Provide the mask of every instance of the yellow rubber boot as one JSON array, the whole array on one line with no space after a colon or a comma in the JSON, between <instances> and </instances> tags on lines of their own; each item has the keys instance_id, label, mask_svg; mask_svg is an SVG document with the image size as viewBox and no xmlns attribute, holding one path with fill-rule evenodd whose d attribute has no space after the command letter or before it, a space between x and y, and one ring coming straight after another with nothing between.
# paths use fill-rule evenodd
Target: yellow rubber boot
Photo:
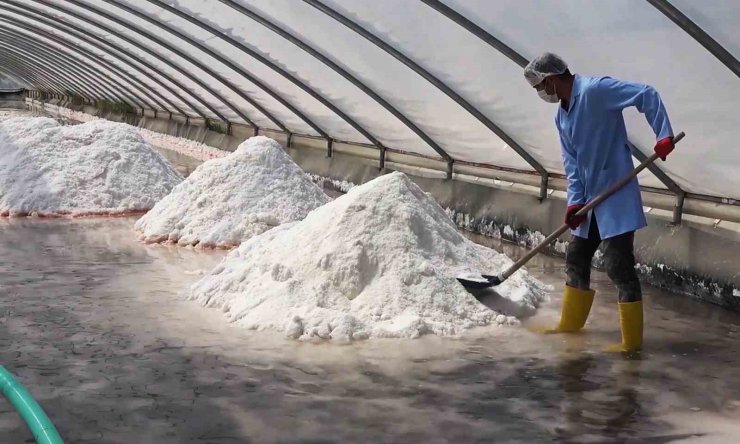
<instances>
[{"instance_id":1,"label":"yellow rubber boot","mask_svg":"<svg viewBox=\"0 0 740 444\"><path fill-rule=\"evenodd\" d=\"M551 329L543 330L544 333L569 333L576 332L582 329L588 317L594 298L595 290L583 290L572 287L566 285L565 287L560 321L557 327Z\"/></svg>"},{"instance_id":2,"label":"yellow rubber boot","mask_svg":"<svg viewBox=\"0 0 740 444\"><path fill-rule=\"evenodd\" d=\"M607 351L614 352L633 352L641 349L643 336L643 310L642 301L636 301L638 302L618 303L619 308L622 342L621 344L615 344L607 347Z\"/></svg>"}]
</instances>

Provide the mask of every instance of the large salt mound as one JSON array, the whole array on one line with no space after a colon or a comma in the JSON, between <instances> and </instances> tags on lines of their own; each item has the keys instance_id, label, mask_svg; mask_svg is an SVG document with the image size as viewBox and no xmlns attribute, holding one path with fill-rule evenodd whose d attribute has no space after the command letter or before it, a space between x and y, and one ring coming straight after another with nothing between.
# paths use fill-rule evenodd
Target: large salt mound
<instances>
[{"instance_id":1,"label":"large salt mound","mask_svg":"<svg viewBox=\"0 0 740 444\"><path fill-rule=\"evenodd\" d=\"M5 216L38 215L45 216L111 214L122 214L148 210L182 180L182 176L160 155L144 142L135 128L128 125L101 120L73 126L60 126L54 119L20 117L0 121L0 214Z\"/></svg>"},{"instance_id":2,"label":"large salt mound","mask_svg":"<svg viewBox=\"0 0 740 444\"><path fill-rule=\"evenodd\" d=\"M457 282L456 276L473 273L498 273L512 263L508 257L466 239L438 204L402 173L391 173L352 189L347 194L312 212L303 221L281 226L249 240L233 251L211 272L191 287L190 297L209 307L222 307L230 320L250 329L277 329L294 338L307 339L313 337L347 340L375 337L415 337L425 334L452 335L471 327L505 323L516 323L516 319L499 314L482 305ZM545 286L521 270L495 289L514 306L525 306L533 310L545 294Z\"/></svg>"},{"instance_id":3,"label":"large salt mound","mask_svg":"<svg viewBox=\"0 0 740 444\"><path fill-rule=\"evenodd\" d=\"M184 181L134 225L145 242L176 242L181 245L196 245L210 247L229 247L238 245L243 241L284 223L302 220L312 210L325 204L330 200L290 158L276 141L261 135L249 139L241 144L234 153L222 158L210 160L202 164Z\"/></svg>"}]
</instances>

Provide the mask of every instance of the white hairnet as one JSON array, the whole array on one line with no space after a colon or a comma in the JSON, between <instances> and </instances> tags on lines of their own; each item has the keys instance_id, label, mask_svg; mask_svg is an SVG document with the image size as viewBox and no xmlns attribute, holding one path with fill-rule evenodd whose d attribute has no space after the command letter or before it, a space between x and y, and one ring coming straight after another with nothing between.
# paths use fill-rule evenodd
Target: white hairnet
<instances>
[{"instance_id":1,"label":"white hairnet","mask_svg":"<svg viewBox=\"0 0 740 444\"><path fill-rule=\"evenodd\" d=\"M524 76L531 86L535 86L542 82L545 77L564 73L568 68L567 64L562 58L555 54L547 52L531 60L524 69Z\"/></svg>"}]
</instances>

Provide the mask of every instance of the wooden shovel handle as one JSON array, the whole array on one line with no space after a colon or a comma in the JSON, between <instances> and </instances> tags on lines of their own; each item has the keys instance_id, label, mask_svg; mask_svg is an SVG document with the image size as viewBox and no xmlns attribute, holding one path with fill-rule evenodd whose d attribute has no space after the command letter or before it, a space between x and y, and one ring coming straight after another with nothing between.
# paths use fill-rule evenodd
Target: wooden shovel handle
<instances>
[{"instance_id":1,"label":"wooden shovel handle","mask_svg":"<svg viewBox=\"0 0 740 444\"><path fill-rule=\"evenodd\" d=\"M654 153L646 159L629 174L593 199L574 215L581 216L585 215L592 209L601 203L629 182L658 158L658 154ZM560 227L537 246L531 250L503 273L500 277L501 281L506 279L528 262L531 258L544 249L568 230L569 226L564 223ZM673 138L673 143L676 144L685 137L685 133L681 132Z\"/></svg>"}]
</instances>

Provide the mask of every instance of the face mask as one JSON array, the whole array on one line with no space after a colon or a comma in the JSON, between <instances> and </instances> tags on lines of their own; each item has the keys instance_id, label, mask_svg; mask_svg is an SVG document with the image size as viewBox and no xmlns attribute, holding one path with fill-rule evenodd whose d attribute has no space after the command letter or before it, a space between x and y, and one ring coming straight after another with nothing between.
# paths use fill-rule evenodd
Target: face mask
<instances>
[{"instance_id":1,"label":"face mask","mask_svg":"<svg viewBox=\"0 0 740 444\"><path fill-rule=\"evenodd\" d=\"M538 93L538 94L541 99L549 103L556 103L560 100L556 94L547 94L545 90L543 89L536 92Z\"/></svg>"},{"instance_id":2,"label":"face mask","mask_svg":"<svg viewBox=\"0 0 740 444\"><path fill-rule=\"evenodd\" d=\"M543 100L548 103L557 103L561 100L558 97L558 95L554 93L550 94L547 93L547 88L542 88L541 90L537 91L537 95Z\"/></svg>"}]
</instances>

